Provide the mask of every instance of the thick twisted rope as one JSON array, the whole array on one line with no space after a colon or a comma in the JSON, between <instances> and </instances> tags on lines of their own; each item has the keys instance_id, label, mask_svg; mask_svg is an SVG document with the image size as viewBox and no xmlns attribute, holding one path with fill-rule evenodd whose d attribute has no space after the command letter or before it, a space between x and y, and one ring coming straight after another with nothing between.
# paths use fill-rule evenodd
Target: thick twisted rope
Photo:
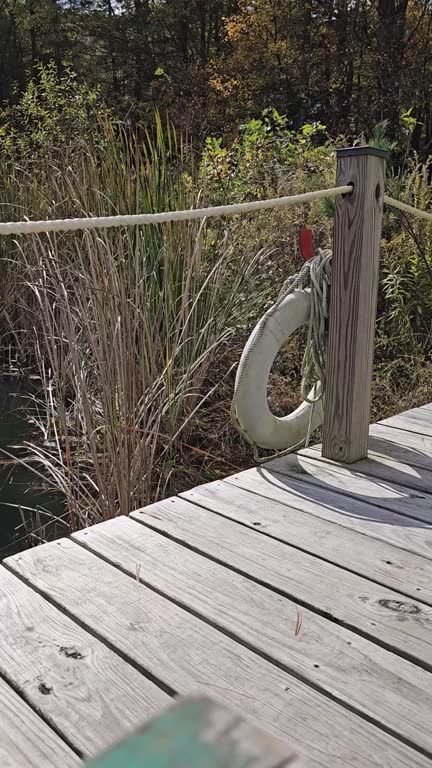
<instances>
[{"instance_id":1,"label":"thick twisted rope","mask_svg":"<svg viewBox=\"0 0 432 768\"><path fill-rule=\"evenodd\" d=\"M432 213L416 208L403 202L388 196L386 194L383 199L385 203L404 212L414 216L420 218L432 221Z\"/></svg>"},{"instance_id":2,"label":"thick twisted rope","mask_svg":"<svg viewBox=\"0 0 432 768\"><path fill-rule=\"evenodd\" d=\"M329 291L331 280L331 262L332 254L330 250L319 250L315 257L305 262L301 270L287 279L284 283L276 301L263 316L258 324L254 339L247 352L238 371L230 412L233 423L237 429L252 447L255 463L264 463L270 460L284 456L308 444L310 440L314 404L323 398L325 390L325 366L327 342L327 323L329 308ZM307 435L304 440L282 451L278 451L267 457L261 457L257 446L237 420L236 406L240 384L243 379L248 360L258 342L261 338L269 318L275 314L287 296L297 290L303 290L310 287L311 307L306 346L301 369L301 395L304 401L312 404ZM314 391L314 396L310 398L310 391Z\"/></svg>"},{"instance_id":3,"label":"thick twisted rope","mask_svg":"<svg viewBox=\"0 0 432 768\"><path fill-rule=\"evenodd\" d=\"M296 195L251 202L177 211L172 211L150 214L138 214L96 217L71 218L67 219L9 222L0 222L0 235L37 234L55 232L65 232L81 230L89 230L127 226L150 225L173 222L233 215L262 210L313 202L320 199L331 198L352 193L353 185L344 185ZM432 221L432 213L418 209L384 194L384 203L399 209L414 216Z\"/></svg>"},{"instance_id":4,"label":"thick twisted rope","mask_svg":"<svg viewBox=\"0 0 432 768\"><path fill-rule=\"evenodd\" d=\"M348 185L331 188L289 196L258 201L196 209L147 214L122 215L106 217L96 217L65 219L42 221L29 221L0 223L0 235L36 234L54 232L64 232L80 230L92 230L100 228L109 228L125 226L150 225L172 222L225 216L246 213L258 210L270 209L312 202L322 199L350 193L353 187Z\"/></svg>"},{"instance_id":5,"label":"thick twisted rope","mask_svg":"<svg viewBox=\"0 0 432 768\"><path fill-rule=\"evenodd\" d=\"M309 278L311 302L310 318L306 346L301 369L301 396L304 401L312 403L322 399L325 391L326 371L325 373L327 342L327 324L329 313L329 306L331 275L331 262L332 254L330 250L319 250L316 257L306 262L302 270L309 266L309 270L304 272L303 285ZM316 388L319 381L321 385L319 392L314 399L310 399L310 391ZM310 433L307 437L308 443L310 438Z\"/></svg>"}]
</instances>

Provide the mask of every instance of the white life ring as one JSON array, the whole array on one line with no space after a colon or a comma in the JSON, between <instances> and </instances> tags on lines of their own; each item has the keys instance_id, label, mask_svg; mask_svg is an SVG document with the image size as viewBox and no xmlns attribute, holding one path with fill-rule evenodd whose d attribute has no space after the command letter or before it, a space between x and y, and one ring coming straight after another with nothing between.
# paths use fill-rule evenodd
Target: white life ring
<instances>
[{"instance_id":1,"label":"white life ring","mask_svg":"<svg viewBox=\"0 0 432 768\"><path fill-rule=\"evenodd\" d=\"M275 358L281 346L295 330L308 322L310 314L311 299L309 290L296 290L287 296L276 309L258 323L248 340L242 354L235 381L235 411L239 424L253 442L262 448L282 450L301 444L305 440L309 430L314 431L323 421L323 408L321 399L314 403L304 402L290 414L284 417L278 417L272 414L269 408L267 396L267 387L270 371ZM312 390L309 399L314 400L321 389L318 383L316 391Z\"/></svg>"}]
</instances>

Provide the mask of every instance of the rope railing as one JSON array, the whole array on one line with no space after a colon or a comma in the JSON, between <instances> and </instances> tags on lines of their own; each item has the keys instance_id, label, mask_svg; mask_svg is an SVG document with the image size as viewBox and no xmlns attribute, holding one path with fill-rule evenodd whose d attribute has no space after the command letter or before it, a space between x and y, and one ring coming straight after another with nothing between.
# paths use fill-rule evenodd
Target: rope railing
<instances>
[{"instance_id":1,"label":"rope railing","mask_svg":"<svg viewBox=\"0 0 432 768\"><path fill-rule=\"evenodd\" d=\"M419 209L396 199L388 196L384 194L384 203L416 217L432 221L432 213Z\"/></svg>"},{"instance_id":2,"label":"rope railing","mask_svg":"<svg viewBox=\"0 0 432 768\"><path fill-rule=\"evenodd\" d=\"M352 185L344 185L295 195L250 202L202 208L147 214L139 214L65 219L41 221L28 221L0 223L0 235L38 234L42 233L61 232L142 225L154 225L164 223L226 216L307 203L326 198L333 198L339 195L352 193Z\"/></svg>"},{"instance_id":3,"label":"rope railing","mask_svg":"<svg viewBox=\"0 0 432 768\"><path fill-rule=\"evenodd\" d=\"M333 187L300 194L243 203L156 213L74 218L47 220L8 222L0 222L0 236L27 234L33 234L114 228L124 226L153 225L179 221L187 221L215 217L220 217L247 213L255 211L285 207L308 203L327 198L334 198L340 195L350 194L353 188L351 184ZM384 194L383 199L384 203L419 218L432 221L432 213L417 208Z\"/></svg>"}]
</instances>

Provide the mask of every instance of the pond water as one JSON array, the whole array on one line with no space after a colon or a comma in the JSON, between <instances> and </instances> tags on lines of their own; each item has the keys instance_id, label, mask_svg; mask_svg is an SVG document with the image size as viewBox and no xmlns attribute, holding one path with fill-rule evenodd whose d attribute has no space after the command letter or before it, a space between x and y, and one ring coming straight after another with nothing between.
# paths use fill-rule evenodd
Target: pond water
<instances>
[{"instance_id":1,"label":"pond water","mask_svg":"<svg viewBox=\"0 0 432 768\"><path fill-rule=\"evenodd\" d=\"M61 515L63 511L62 501L55 493L41 490L41 481L30 469L10 460L1 450L5 450L16 457L24 454L17 448L23 441L35 439L30 423L26 419L23 409L33 389L32 382L19 378L5 376L0 378L0 560L30 546L36 539L29 536L31 519L34 528L47 522L51 515ZM22 514L26 517L27 525L23 524ZM30 513L29 508L36 511ZM37 515L39 511L40 523Z\"/></svg>"}]
</instances>

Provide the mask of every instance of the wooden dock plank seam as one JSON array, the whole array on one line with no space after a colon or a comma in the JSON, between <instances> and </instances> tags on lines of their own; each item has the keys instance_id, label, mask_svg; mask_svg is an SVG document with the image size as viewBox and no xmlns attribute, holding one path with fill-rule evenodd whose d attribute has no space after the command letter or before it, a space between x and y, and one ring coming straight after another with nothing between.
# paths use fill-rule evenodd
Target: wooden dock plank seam
<instances>
[{"instance_id":1,"label":"wooden dock plank seam","mask_svg":"<svg viewBox=\"0 0 432 768\"><path fill-rule=\"evenodd\" d=\"M321 458L318 446L205 486L74 534L73 538L47 544L6 559L0 569L0 710L0 763L3 768L54 768L54 764L75 768L81 756L92 757L165 707L175 693L210 695L306 754L312 765L337 768L432 768L432 403L370 427L370 457L349 467Z\"/></svg>"},{"instance_id":2,"label":"wooden dock plank seam","mask_svg":"<svg viewBox=\"0 0 432 768\"><path fill-rule=\"evenodd\" d=\"M401 550L413 552L432 560L432 526L423 521L414 521L397 512L382 507L374 506L355 497L333 492L321 486L318 492L312 487L306 485L301 478L289 476L262 467L238 473L227 478L222 482L242 488L263 499L260 509L266 512L266 520L262 522L260 527L269 530L280 521L279 515L272 515L273 507L264 500L276 501L287 509L282 515L282 519L290 515L293 508L300 512L329 521L336 525L353 530L365 536L387 542ZM188 498L187 492L181 497Z\"/></svg>"},{"instance_id":3,"label":"wooden dock plank seam","mask_svg":"<svg viewBox=\"0 0 432 768\"><path fill-rule=\"evenodd\" d=\"M12 683L32 708L45 719L81 757L93 756L103 748L120 738L169 701L169 697L102 643L95 638L5 567L0 567L0 613L2 617L0 636L0 674Z\"/></svg>"},{"instance_id":4,"label":"wooden dock plank seam","mask_svg":"<svg viewBox=\"0 0 432 768\"><path fill-rule=\"evenodd\" d=\"M217 481L185 493L182 497L215 513L253 528L263 535L274 538L313 556L382 585L432 606L432 561L409 551L403 552L389 543L373 538L365 548L361 533L337 526L332 522L297 511L292 504L289 512L277 501L264 505L259 497L244 489L222 481Z\"/></svg>"},{"instance_id":5,"label":"wooden dock plank seam","mask_svg":"<svg viewBox=\"0 0 432 768\"><path fill-rule=\"evenodd\" d=\"M36 559L26 579L45 590L43 572L51 574L49 592L51 599L83 626L95 628L137 663L163 679L179 692L203 691L235 707L276 735L290 739L294 746L327 768L367 768L380 765L377 756L387 754L391 765L407 767L430 766L430 758L426 757L419 745L414 749L354 713L285 672L173 603L83 548L72 542L65 540L21 554L27 565L33 552ZM55 561L44 553L56 546L61 551ZM19 558L10 558L9 565L17 562ZM98 584L96 593L89 586ZM83 601L82 593L89 596Z\"/></svg>"},{"instance_id":6,"label":"wooden dock plank seam","mask_svg":"<svg viewBox=\"0 0 432 768\"><path fill-rule=\"evenodd\" d=\"M5 680L0 677L0 768L75 768L82 763L78 756L65 742L25 701Z\"/></svg>"},{"instance_id":7,"label":"wooden dock plank seam","mask_svg":"<svg viewBox=\"0 0 432 768\"><path fill-rule=\"evenodd\" d=\"M143 583L196 614L289 672L293 672L306 682L310 682L348 704L352 710L363 712L377 723L385 724L395 734L406 734L408 722L421 701L428 712L432 712L432 676L353 633L305 609L256 584L252 593L247 579L191 551L185 553L184 548L161 534L138 524L130 519L118 518L74 535L75 540L133 578L137 576L133 563L139 563L139 578ZM422 705L414 718L417 739L424 741L424 731L422 710Z\"/></svg>"},{"instance_id":8,"label":"wooden dock plank seam","mask_svg":"<svg viewBox=\"0 0 432 768\"><path fill-rule=\"evenodd\" d=\"M430 671L432 667L432 609L412 599L406 601L397 593L293 548L275 539L258 534L256 530L229 520L175 496L132 514L133 519L140 521L198 553L203 554L256 582L354 631ZM409 615L413 621L406 622Z\"/></svg>"}]
</instances>

